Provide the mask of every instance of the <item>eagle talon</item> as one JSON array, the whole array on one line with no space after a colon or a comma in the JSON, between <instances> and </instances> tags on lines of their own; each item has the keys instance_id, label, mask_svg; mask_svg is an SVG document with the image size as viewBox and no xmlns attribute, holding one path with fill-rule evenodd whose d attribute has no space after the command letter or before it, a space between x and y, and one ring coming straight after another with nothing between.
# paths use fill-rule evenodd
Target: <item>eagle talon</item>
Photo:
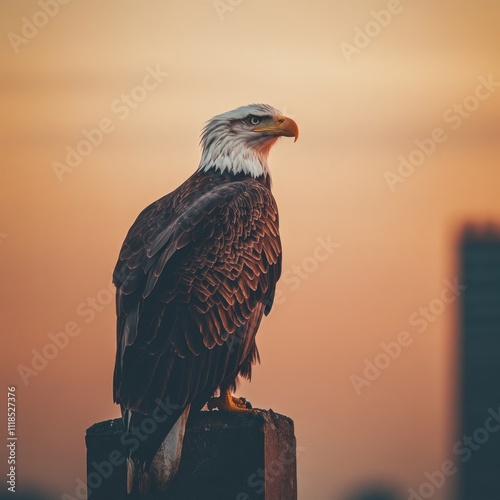
<instances>
[{"instance_id":1,"label":"eagle talon","mask_svg":"<svg viewBox=\"0 0 500 500\"><path fill-rule=\"evenodd\" d=\"M242 412L253 411L251 403L246 400L246 398L238 398L231 395L228 391L223 391L219 397L211 397L207 403L208 410L212 411L216 408L220 411L237 411Z\"/></svg>"},{"instance_id":2,"label":"eagle talon","mask_svg":"<svg viewBox=\"0 0 500 500\"><path fill-rule=\"evenodd\" d=\"M251 409L253 408L251 403L248 401L247 401L245 397L241 397L239 398L244 404L246 409Z\"/></svg>"}]
</instances>

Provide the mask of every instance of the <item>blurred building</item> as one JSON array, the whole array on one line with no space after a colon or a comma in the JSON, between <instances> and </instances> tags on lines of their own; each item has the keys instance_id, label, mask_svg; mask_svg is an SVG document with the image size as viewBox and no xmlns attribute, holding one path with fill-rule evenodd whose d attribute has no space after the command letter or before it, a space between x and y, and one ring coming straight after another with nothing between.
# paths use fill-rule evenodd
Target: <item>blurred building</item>
<instances>
[{"instance_id":1,"label":"blurred building","mask_svg":"<svg viewBox=\"0 0 500 500\"><path fill-rule=\"evenodd\" d=\"M500 499L500 227L489 226L485 228L468 227L464 232L460 244L460 283L467 287L461 294L461 374L460 431L454 451L459 471L459 500L485 500Z\"/></svg>"}]
</instances>

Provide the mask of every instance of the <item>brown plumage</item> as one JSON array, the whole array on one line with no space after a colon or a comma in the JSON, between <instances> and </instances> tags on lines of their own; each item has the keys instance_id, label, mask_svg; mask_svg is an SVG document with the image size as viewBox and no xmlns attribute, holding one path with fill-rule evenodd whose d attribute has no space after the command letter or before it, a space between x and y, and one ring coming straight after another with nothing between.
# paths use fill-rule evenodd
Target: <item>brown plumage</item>
<instances>
[{"instance_id":1,"label":"brown plumage","mask_svg":"<svg viewBox=\"0 0 500 500\"><path fill-rule=\"evenodd\" d=\"M277 206L269 188L269 182L242 175L213 172L197 172L176 190L151 205L143 211L129 231L120 253L114 275L117 288L118 342L114 390L115 401L130 409L148 414L154 409L156 399L178 391L177 403L183 406L192 402L199 392L213 392L223 381L233 386L241 365L257 356L254 335L263 313L270 311L281 266L281 248L279 236ZM183 380L176 379L187 359L198 358L187 378ZM217 373L209 369L214 355L222 356ZM243 327L250 319L254 326L249 333ZM227 340L232 334L239 345L232 341L229 350ZM158 365L167 367L168 372L157 373ZM221 353L213 350L215 346L224 347Z\"/></svg>"}]
</instances>

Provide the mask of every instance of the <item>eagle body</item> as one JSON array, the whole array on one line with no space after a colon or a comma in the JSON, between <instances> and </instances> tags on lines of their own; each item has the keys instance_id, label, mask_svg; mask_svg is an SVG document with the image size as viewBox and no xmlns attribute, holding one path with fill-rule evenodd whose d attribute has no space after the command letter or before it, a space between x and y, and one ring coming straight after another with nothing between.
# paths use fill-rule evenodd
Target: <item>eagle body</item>
<instances>
[{"instance_id":1,"label":"eagle body","mask_svg":"<svg viewBox=\"0 0 500 500\"><path fill-rule=\"evenodd\" d=\"M239 377L251 378L252 366L259 358L255 337L263 316L270 312L281 271L281 249L277 204L271 192L271 182L266 160L270 145L281 135L297 135L295 122L291 120L284 125L280 114L268 105L250 105L216 117L207 125L202 136L203 154L198 170L174 191L153 203L141 212L127 234L114 271L117 317L117 348L114 375L114 401L121 406L125 427L130 439L126 441L130 462L147 472L166 437L178 444L173 469L177 467L182 445L183 428L189 411L199 411L216 392L234 391ZM145 420L155 417L151 432L139 434L138 429L146 428Z\"/></svg>"}]
</instances>

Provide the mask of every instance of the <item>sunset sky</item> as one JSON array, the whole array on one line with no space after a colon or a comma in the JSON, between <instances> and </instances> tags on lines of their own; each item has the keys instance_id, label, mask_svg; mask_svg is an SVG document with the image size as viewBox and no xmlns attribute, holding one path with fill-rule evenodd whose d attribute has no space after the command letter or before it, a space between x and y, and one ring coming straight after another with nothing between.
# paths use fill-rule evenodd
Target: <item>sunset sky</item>
<instances>
[{"instance_id":1,"label":"sunset sky","mask_svg":"<svg viewBox=\"0 0 500 500\"><path fill-rule=\"evenodd\" d=\"M280 140L270 155L274 194L279 205L284 261L277 303L257 335L262 364L254 369L254 380L237 391L257 407L273 409L294 419L297 440L299 499L342 500L365 483L382 482L402 492L404 499L425 480L424 472L439 470L457 441L456 318L457 241L463 222L500 222L500 3L492 0L337 0L331 1L265 0L149 0L68 1L63 5L51 0L19 0L1 3L0 145L2 150L0 245L2 325L5 346L0 371L4 387L16 385L18 402L18 486L74 495L78 478L85 479L85 429L95 422L120 416L111 398L115 344L115 319L111 275L124 235L141 209L179 185L199 165L199 132L209 117L251 102L267 102L293 118L301 128L299 141ZM401 351L379 375L359 386L368 362L385 359L382 344ZM34 350L39 353L65 328L74 334L66 345L33 367ZM452 500L455 475L432 498ZM431 305L438 313L427 317L421 310ZM392 344L400 338L406 343L399 350ZM84 152L80 162L71 151ZM87 134L96 144L84 145ZM439 304L443 292L450 303Z\"/></svg>"}]
</instances>

